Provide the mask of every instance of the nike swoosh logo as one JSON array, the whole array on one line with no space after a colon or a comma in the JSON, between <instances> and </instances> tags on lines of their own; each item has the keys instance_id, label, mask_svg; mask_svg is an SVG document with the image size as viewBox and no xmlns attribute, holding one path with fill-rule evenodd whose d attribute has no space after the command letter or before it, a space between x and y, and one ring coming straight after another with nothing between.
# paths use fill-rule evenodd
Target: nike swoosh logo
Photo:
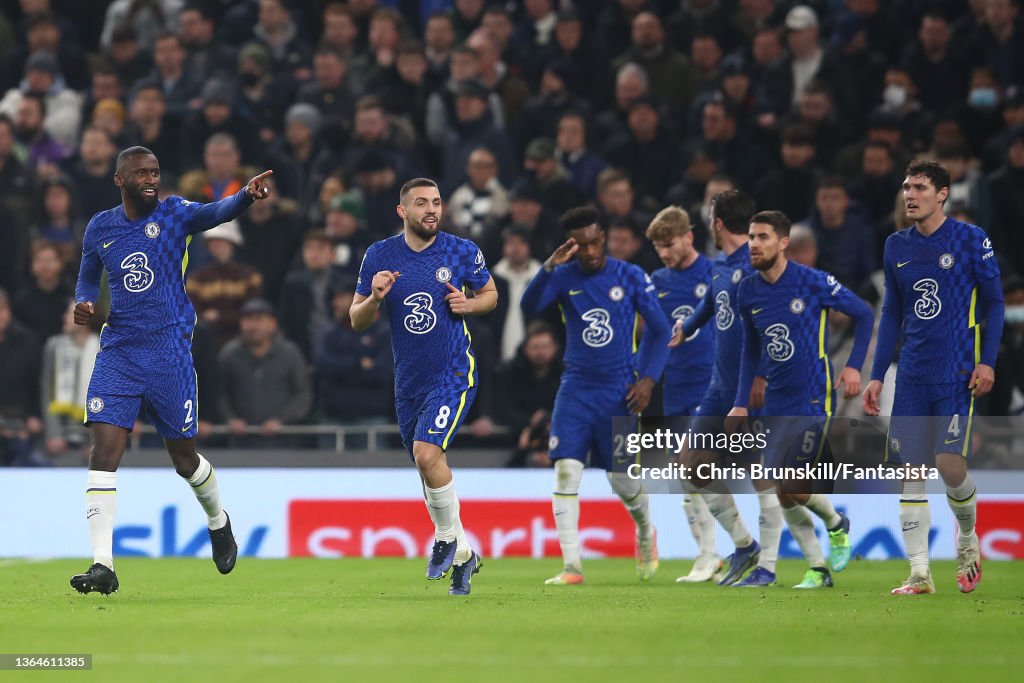
<instances>
[{"instance_id":1,"label":"nike swoosh logo","mask_svg":"<svg viewBox=\"0 0 1024 683\"><path fill-rule=\"evenodd\" d=\"M584 290L572 290L572 288L569 292L569 296L574 296L583 293Z\"/></svg>"},{"instance_id":2,"label":"nike swoosh logo","mask_svg":"<svg viewBox=\"0 0 1024 683\"><path fill-rule=\"evenodd\" d=\"M87 515L87 519L89 519L93 516L95 516L99 514L99 512L93 512Z\"/></svg>"},{"instance_id":3,"label":"nike swoosh logo","mask_svg":"<svg viewBox=\"0 0 1024 683\"><path fill-rule=\"evenodd\" d=\"M718 279L719 275L718 274L714 274L716 275L713 275L713 280L716 279Z\"/></svg>"},{"instance_id":4,"label":"nike swoosh logo","mask_svg":"<svg viewBox=\"0 0 1024 683\"><path fill-rule=\"evenodd\" d=\"M657 297L659 298L663 298L669 295L672 292L667 291L663 291L665 292L658 292Z\"/></svg>"},{"instance_id":5,"label":"nike swoosh logo","mask_svg":"<svg viewBox=\"0 0 1024 683\"><path fill-rule=\"evenodd\" d=\"M181 432L187 432L190 428L191 430L192 425L191 424L186 426L181 429Z\"/></svg>"},{"instance_id":6,"label":"nike swoosh logo","mask_svg":"<svg viewBox=\"0 0 1024 683\"><path fill-rule=\"evenodd\" d=\"M763 307L761 308L752 309L751 312L752 315L755 315L759 313L765 309Z\"/></svg>"},{"instance_id":7,"label":"nike swoosh logo","mask_svg":"<svg viewBox=\"0 0 1024 683\"><path fill-rule=\"evenodd\" d=\"M947 445L959 442L960 440L958 437L957 439L949 440L948 439L943 442Z\"/></svg>"},{"instance_id":8,"label":"nike swoosh logo","mask_svg":"<svg viewBox=\"0 0 1024 683\"><path fill-rule=\"evenodd\" d=\"M437 435L445 433L442 431L437 431L428 429L428 434L429 434Z\"/></svg>"},{"instance_id":9,"label":"nike swoosh logo","mask_svg":"<svg viewBox=\"0 0 1024 683\"><path fill-rule=\"evenodd\" d=\"M104 243L103 246L104 249L108 248L108 247L112 244L117 240L112 240L112 241Z\"/></svg>"},{"instance_id":10,"label":"nike swoosh logo","mask_svg":"<svg viewBox=\"0 0 1024 683\"><path fill-rule=\"evenodd\" d=\"M909 259L908 261L900 262L897 264L897 268L901 268L910 263Z\"/></svg>"}]
</instances>

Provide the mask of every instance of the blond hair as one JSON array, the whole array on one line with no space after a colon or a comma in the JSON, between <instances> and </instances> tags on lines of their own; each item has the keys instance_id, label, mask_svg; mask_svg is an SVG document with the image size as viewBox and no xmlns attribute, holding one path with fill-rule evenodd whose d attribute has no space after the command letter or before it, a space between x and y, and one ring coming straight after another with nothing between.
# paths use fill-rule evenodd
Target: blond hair
<instances>
[{"instance_id":1,"label":"blond hair","mask_svg":"<svg viewBox=\"0 0 1024 683\"><path fill-rule=\"evenodd\" d=\"M676 236L684 235L692 229L688 214L681 208L677 206L670 206L661 210L652 220L646 232L646 237L652 241L664 241Z\"/></svg>"}]
</instances>

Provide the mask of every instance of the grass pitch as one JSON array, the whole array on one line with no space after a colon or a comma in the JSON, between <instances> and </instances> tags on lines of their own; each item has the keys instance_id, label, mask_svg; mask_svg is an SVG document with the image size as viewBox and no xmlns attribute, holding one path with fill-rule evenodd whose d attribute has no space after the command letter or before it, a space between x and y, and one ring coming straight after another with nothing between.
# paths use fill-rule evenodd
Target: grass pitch
<instances>
[{"instance_id":1,"label":"grass pitch","mask_svg":"<svg viewBox=\"0 0 1024 683\"><path fill-rule=\"evenodd\" d=\"M743 589L673 583L691 565L686 561L666 561L651 584L637 582L631 560L586 561L587 584L580 587L546 587L541 582L558 571L558 561L487 560L468 599L447 596L447 582L426 582L423 560L242 560L230 576L220 577L209 560L123 559L116 564L122 591L109 597L76 594L68 584L69 576L87 568L88 561L0 562L0 653L93 653L92 672L0 672L0 680L207 681L477 681L659 681L706 680L788 681L1020 681L1024 658L1024 563L986 562L980 590L968 596L956 592L953 562L934 562L937 595L895 598L887 594L907 573L904 562L853 562L837 579L832 590L798 591L787 588L801 579L805 564L795 561L780 562L779 574L786 587Z\"/></svg>"}]
</instances>

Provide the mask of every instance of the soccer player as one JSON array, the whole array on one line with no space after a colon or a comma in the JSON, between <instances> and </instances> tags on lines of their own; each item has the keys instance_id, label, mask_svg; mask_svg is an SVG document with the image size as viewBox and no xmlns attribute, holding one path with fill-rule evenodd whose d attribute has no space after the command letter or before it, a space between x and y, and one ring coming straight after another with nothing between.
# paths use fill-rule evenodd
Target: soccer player
<instances>
[{"instance_id":1,"label":"soccer player","mask_svg":"<svg viewBox=\"0 0 1024 683\"><path fill-rule=\"evenodd\" d=\"M822 456L833 410L835 389L842 383L846 399L860 395L860 372L873 329L872 309L827 273L789 261L785 255L791 225L789 219L779 211L761 211L752 217L749 229L750 261L758 273L740 281L736 304L743 324L743 341L738 388L730 417L747 416L749 394L755 372L763 355L767 357L765 405L767 446L762 455L767 467L815 465ZM834 585L817 538L809 511L821 518L829 531L831 569L842 571L850 559L849 518L835 510L828 496L797 491L792 482L780 481L778 495L788 527L811 566L796 589L814 589ZM831 308L850 316L855 322L855 339L847 365L833 383L834 372L828 354L828 313Z\"/></svg>"},{"instance_id":2,"label":"soccer player","mask_svg":"<svg viewBox=\"0 0 1024 683\"><path fill-rule=\"evenodd\" d=\"M711 381L698 407L694 432L709 433L722 428L722 420L732 407L738 382L738 359L742 344L742 329L736 320L735 305L737 288L741 280L755 271L750 263L747 233L755 202L740 190L727 190L712 196L709 219L716 245L722 252L713 263L712 283L692 316L676 323L671 346L676 347L713 319L715 326L714 362ZM740 516L732 494L705 490L700 493L714 517L730 535L736 549L728 558L719 584L752 587L771 585L775 582L775 570L783 522L777 495L770 491L759 492L759 544L753 538ZM696 563L685 580L695 582L711 580L717 572L716 563L704 561L699 568ZM705 452L687 453L691 465L716 459L716 454ZM751 408L758 408L763 398L763 380L757 378ZM696 489L693 482L684 482L693 494Z\"/></svg>"},{"instance_id":3,"label":"soccer player","mask_svg":"<svg viewBox=\"0 0 1024 683\"><path fill-rule=\"evenodd\" d=\"M117 470L127 445L128 437L143 407L160 435L178 474L188 482L206 514L215 565L223 575L232 571L238 554L228 515L222 508L216 476L210 463L195 449L199 408L190 337L196 321L195 311L183 288L188 246L194 235L237 217L255 201L268 196L267 171L250 180L246 186L233 195L212 204L197 204L174 195L160 201L160 163L148 148L137 146L124 149L117 157L114 181L121 193L121 206L95 214L86 227L74 309L75 324L85 325L95 313L102 271L107 271L110 293L110 313L101 333L100 348L89 387L86 418L92 438L86 494L87 518L95 561L85 573L71 577L71 585L82 594L96 591L106 595L119 589L112 556L113 519L115 514Z\"/></svg>"},{"instance_id":4,"label":"soccer player","mask_svg":"<svg viewBox=\"0 0 1024 683\"><path fill-rule=\"evenodd\" d=\"M658 301L669 320L681 321L692 314L711 286L713 265L711 260L693 247L693 235L688 214L679 207L671 206L659 212L647 228L646 236L653 244L665 267L652 272L651 277L657 288ZM668 417L689 417L694 415L710 381L714 350L714 328L709 327L697 331L670 352L664 375L664 415ZM678 581L707 581L722 565L716 549L715 521L703 497L698 492L684 492L683 506L691 532L699 548L699 554L689 574Z\"/></svg>"},{"instance_id":5,"label":"soccer player","mask_svg":"<svg viewBox=\"0 0 1024 683\"><path fill-rule=\"evenodd\" d=\"M477 388L477 369L465 316L486 314L495 308L498 294L481 251L474 243L441 231L442 199L435 181L416 177L401 187L397 212L404 226L402 233L372 244L363 258L350 315L354 330L369 328L382 306L390 324L395 362L396 410L402 439L421 476L428 511L435 526L435 540L425 576L436 581L451 573L450 595L469 595L472 576L482 568L482 558L471 548L463 528L451 470L445 456L474 399ZM473 291L474 298L467 298L466 289Z\"/></svg>"},{"instance_id":6,"label":"soccer player","mask_svg":"<svg viewBox=\"0 0 1024 683\"><path fill-rule=\"evenodd\" d=\"M934 461L945 483L948 503L958 521L957 581L960 592L972 592L981 580L979 543L976 531L976 489L966 468L971 445L974 399L988 394L994 382L994 366L1003 327L1004 306L998 267L990 239L979 227L945 216L944 207L950 191L950 173L937 162L915 161L908 166L902 188L906 214L915 224L887 238L884 253L885 294L871 379L862 397L866 414L878 415L883 380L901 332L904 340L898 363L886 454L887 461L918 465ZM929 570L928 545L930 514L923 481L905 480L902 486L900 514L906 551L911 565L910 577L891 593L900 595L929 594L936 590ZM985 319L984 336L979 324Z\"/></svg>"},{"instance_id":7,"label":"soccer player","mask_svg":"<svg viewBox=\"0 0 1024 683\"><path fill-rule=\"evenodd\" d=\"M670 326L656 299L654 283L639 267L607 256L605 249L606 236L595 208L579 206L564 213L560 222L569 239L552 253L524 291L520 304L526 316L534 315L557 301L561 306L566 324L565 368L553 410L549 446L557 477L552 506L565 569L544 583L552 585L581 584L584 580L580 554L578 493L585 462L605 470L611 485L636 523L637 572L644 582L652 578L658 567L656 536L650 517L648 497L639 482L615 471L612 417L640 414L646 407L667 360ZM637 316L643 317L645 329L638 353L634 345Z\"/></svg>"}]
</instances>

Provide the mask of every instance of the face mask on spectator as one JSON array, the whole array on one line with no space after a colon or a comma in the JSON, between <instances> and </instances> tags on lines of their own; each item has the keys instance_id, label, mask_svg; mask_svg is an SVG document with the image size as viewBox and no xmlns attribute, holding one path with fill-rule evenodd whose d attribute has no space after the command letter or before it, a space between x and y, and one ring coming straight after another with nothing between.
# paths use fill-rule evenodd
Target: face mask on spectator
<instances>
[{"instance_id":1,"label":"face mask on spectator","mask_svg":"<svg viewBox=\"0 0 1024 683\"><path fill-rule=\"evenodd\" d=\"M993 108L997 105L998 97L996 90L993 88L977 88L970 91L968 100L969 105L976 108Z\"/></svg>"},{"instance_id":2,"label":"face mask on spectator","mask_svg":"<svg viewBox=\"0 0 1024 683\"><path fill-rule=\"evenodd\" d=\"M907 89L899 85L889 85L884 89L883 100L886 106L890 108L898 108L903 106L907 100Z\"/></svg>"},{"instance_id":3,"label":"face mask on spectator","mask_svg":"<svg viewBox=\"0 0 1024 683\"><path fill-rule=\"evenodd\" d=\"M1024 305L1013 305L1005 307L1004 311L1004 318L1006 323L1011 324L1020 324L1024 323Z\"/></svg>"}]
</instances>

